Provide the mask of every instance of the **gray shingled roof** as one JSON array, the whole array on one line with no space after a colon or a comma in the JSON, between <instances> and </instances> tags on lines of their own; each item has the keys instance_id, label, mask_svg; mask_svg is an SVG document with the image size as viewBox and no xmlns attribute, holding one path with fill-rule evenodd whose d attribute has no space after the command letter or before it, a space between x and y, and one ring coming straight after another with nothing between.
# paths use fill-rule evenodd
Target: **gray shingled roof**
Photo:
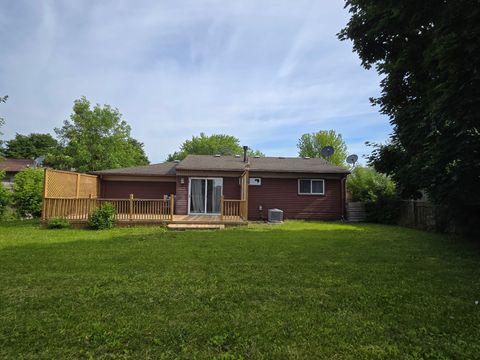
<instances>
[{"instance_id":1,"label":"gray shingled roof","mask_svg":"<svg viewBox=\"0 0 480 360\"><path fill-rule=\"evenodd\" d=\"M281 157L262 157L256 158L249 158L249 167L250 171L265 172L284 172L307 173L336 173L340 174L350 172L344 168L332 165L323 159L317 158ZM178 170L205 170L228 171L243 171L246 165L243 161L243 157L225 156L193 155L188 155L177 167Z\"/></svg>"},{"instance_id":2,"label":"gray shingled roof","mask_svg":"<svg viewBox=\"0 0 480 360\"><path fill-rule=\"evenodd\" d=\"M245 170L246 166L242 157L228 156L194 155L188 155L185 159L180 162L167 162L159 164L127 168L107 170L92 172L93 174L102 175L163 176L175 176L176 170L191 171L236 171L241 172ZM249 158L249 167L250 171L261 172L275 172L313 173L344 174L350 172L344 168L332 165L323 159L317 158L278 157Z\"/></svg>"},{"instance_id":3,"label":"gray shingled roof","mask_svg":"<svg viewBox=\"0 0 480 360\"><path fill-rule=\"evenodd\" d=\"M188 155L185 159L180 162L177 167L178 170L204 170L227 171L243 171L245 168L245 164L243 161L243 157L227 156L201 155Z\"/></svg>"},{"instance_id":4,"label":"gray shingled roof","mask_svg":"<svg viewBox=\"0 0 480 360\"><path fill-rule=\"evenodd\" d=\"M90 173L98 175L120 175L155 176L175 176L176 173L175 168L178 164L178 162L165 162L163 163L155 164L143 166L124 168L113 169L98 171L94 171Z\"/></svg>"},{"instance_id":5,"label":"gray shingled roof","mask_svg":"<svg viewBox=\"0 0 480 360\"><path fill-rule=\"evenodd\" d=\"M341 167L332 165L323 159L319 158L280 157L261 157L259 158L250 158L250 171L267 172L284 172L307 173L329 173L331 174L336 173L338 174L349 173L349 171Z\"/></svg>"}]
</instances>

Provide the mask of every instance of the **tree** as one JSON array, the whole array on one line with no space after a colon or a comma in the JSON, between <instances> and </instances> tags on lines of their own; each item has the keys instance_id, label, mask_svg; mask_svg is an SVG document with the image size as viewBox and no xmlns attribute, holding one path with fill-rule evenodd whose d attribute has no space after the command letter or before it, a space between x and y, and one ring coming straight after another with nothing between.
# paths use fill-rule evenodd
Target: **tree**
<instances>
[{"instance_id":1,"label":"tree","mask_svg":"<svg viewBox=\"0 0 480 360\"><path fill-rule=\"evenodd\" d=\"M37 168L27 168L16 174L14 178L13 189L13 204L17 212L20 217L38 217L41 215L42 207L42 201L43 183L44 173L43 169Z\"/></svg>"},{"instance_id":2,"label":"tree","mask_svg":"<svg viewBox=\"0 0 480 360\"><path fill-rule=\"evenodd\" d=\"M243 149L238 138L230 135L218 134L214 134L209 136L202 133L198 136L192 136L192 140L187 140L181 145L180 150L168 155L167 161L182 160L189 154L204 155L213 155L217 154L224 155L234 155L243 153ZM258 150L254 151L249 149L248 156L266 156Z\"/></svg>"},{"instance_id":3,"label":"tree","mask_svg":"<svg viewBox=\"0 0 480 360\"><path fill-rule=\"evenodd\" d=\"M339 34L340 40L353 40L353 49L359 56L365 68L375 67L382 77L381 84L381 95L372 101L388 117L394 129L389 144L376 146L369 163L391 175L405 196L414 196L423 188L435 203L446 209L457 228L472 232L479 232L478 222L480 215L480 193L478 189L480 174L480 132L479 128L480 108L480 73L477 68L480 60L480 7L476 1L462 0L453 1L435 0L424 2L398 1L346 0L351 16L348 24Z\"/></svg>"},{"instance_id":4,"label":"tree","mask_svg":"<svg viewBox=\"0 0 480 360\"><path fill-rule=\"evenodd\" d=\"M58 142L49 134L44 134L34 133L27 135L17 134L14 139L6 141L6 145L4 153L7 158L27 158L31 159L57 152L59 146Z\"/></svg>"},{"instance_id":5,"label":"tree","mask_svg":"<svg viewBox=\"0 0 480 360\"><path fill-rule=\"evenodd\" d=\"M368 167L356 166L351 172L347 179L347 189L350 194L352 201L358 201L362 202L369 201L376 201L381 195L394 195L396 191L395 184L389 177L376 171L373 167Z\"/></svg>"},{"instance_id":6,"label":"tree","mask_svg":"<svg viewBox=\"0 0 480 360\"><path fill-rule=\"evenodd\" d=\"M4 155L3 152L3 142L0 138L0 161ZM6 96L0 96L0 103L4 103L7 101L8 97L8 95ZM5 123L5 121L3 117L0 117L0 129ZM3 136L3 133L0 131L0 136Z\"/></svg>"},{"instance_id":7,"label":"tree","mask_svg":"<svg viewBox=\"0 0 480 360\"><path fill-rule=\"evenodd\" d=\"M134 166L145 165L149 163L148 159L143 149L143 144L130 136L131 128L121 117L118 109L114 109L107 105L101 106L97 104L91 109L90 103L84 96L82 99L74 101L73 112L69 121L65 120L62 128L56 128L55 131L63 148L57 153L47 157L46 163L61 169L68 169L73 168L79 171L89 171Z\"/></svg>"},{"instance_id":8,"label":"tree","mask_svg":"<svg viewBox=\"0 0 480 360\"><path fill-rule=\"evenodd\" d=\"M367 213L367 220L372 222L387 223L393 224L399 221L401 201L396 192L396 188L395 184L390 177L378 172L372 167L355 166L347 179L347 190L350 194L352 201L357 201L364 202Z\"/></svg>"},{"instance_id":9,"label":"tree","mask_svg":"<svg viewBox=\"0 0 480 360\"><path fill-rule=\"evenodd\" d=\"M299 151L299 156L315 158L323 157L321 153L321 149L326 146L332 146L336 152L328 159L330 163L339 166L345 165L345 161L347 154L347 146L342 138L341 134L337 134L334 130L321 130L315 133L305 134L302 135L297 144Z\"/></svg>"}]
</instances>

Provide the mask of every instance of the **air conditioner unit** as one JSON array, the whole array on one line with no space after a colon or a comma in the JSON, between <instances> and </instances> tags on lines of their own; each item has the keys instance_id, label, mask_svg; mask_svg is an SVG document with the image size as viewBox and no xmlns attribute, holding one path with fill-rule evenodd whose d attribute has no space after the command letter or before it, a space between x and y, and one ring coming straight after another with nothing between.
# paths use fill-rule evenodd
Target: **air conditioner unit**
<instances>
[{"instance_id":1,"label":"air conditioner unit","mask_svg":"<svg viewBox=\"0 0 480 360\"><path fill-rule=\"evenodd\" d=\"M261 184L261 178L249 178L249 185L256 186L260 186Z\"/></svg>"},{"instance_id":2,"label":"air conditioner unit","mask_svg":"<svg viewBox=\"0 0 480 360\"><path fill-rule=\"evenodd\" d=\"M268 212L268 221L271 223L279 223L283 222L283 211L279 209L269 209Z\"/></svg>"}]
</instances>

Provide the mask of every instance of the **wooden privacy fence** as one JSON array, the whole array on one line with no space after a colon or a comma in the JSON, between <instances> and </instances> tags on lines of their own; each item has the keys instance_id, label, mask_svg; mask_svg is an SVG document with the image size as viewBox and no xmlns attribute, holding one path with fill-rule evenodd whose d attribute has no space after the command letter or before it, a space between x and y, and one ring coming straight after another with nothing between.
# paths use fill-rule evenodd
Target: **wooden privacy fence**
<instances>
[{"instance_id":1,"label":"wooden privacy fence","mask_svg":"<svg viewBox=\"0 0 480 360\"><path fill-rule=\"evenodd\" d=\"M401 206L399 223L400 225L407 226L429 229L435 227L436 217L436 210L435 206L431 203L427 201L415 200L407 200L402 202Z\"/></svg>"},{"instance_id":2,"label":"wooden privacy fence","mask_svg":"<svg viewBox=\"0 0 480 360\"><path fill-rule=\"evenodd\" d=\"M238 200L224 199L222 195L221 200L221 220L235 220L239 218L246 220L247 218L247 200Z\"/></svg>"},{"instance_id":3,"label":"wooden privacy fence","mask_svg":"<svg viewBox=\"0 0 480 360\"><path fill-rule=\"evenodd\" d=\"M97 197L98 195L99 181L98 176L67 171L63 171L50 169L45 169L44 186L44 198L82 198Z\"/></svg>"},{"instance_id":4,"label":"wooden privacy fence","mask_svg":"<svg viewBox=\"0 0 480 360\"><path fill-rule=\"evenodd\" d=\"M88 198L44 198L44 211L42 217L44 221L54 218L65 218L69 220L87 221L92 211L98 207L106 203L112 204L116 211L115 219L118 221L170 221L173 219L174 199L172 194L169 199L135 199L132 194L129 199L110 199Z\"/></svg>"}]
</instances>

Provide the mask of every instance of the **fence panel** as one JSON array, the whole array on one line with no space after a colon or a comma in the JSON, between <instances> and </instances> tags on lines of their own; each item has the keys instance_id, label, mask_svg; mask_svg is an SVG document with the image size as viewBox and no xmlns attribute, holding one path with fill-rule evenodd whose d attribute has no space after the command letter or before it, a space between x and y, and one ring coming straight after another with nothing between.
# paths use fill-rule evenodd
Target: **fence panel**
<instances>
[{"instance_id":1,"label":"fence panel","mask_svg":"<svg viewBox=\"0 0 480 360\"><path fill-rule=\"evenodd\" d=\"M431 202L425 201L408 200L402 202L400 214L399 224L405 226L416 227L426 229L435 227L435 207Z\"/></svg>"},{"instance_id":2,"label":"fence panel","mask_svg":"<svg viewBox=\"0 0 480 360\"><path fill-rule=\"evenodd\" d=\"M98 197L98 177L94 175L84 174L74 172L46 169L45 172L45 179L44 198L79 198Z\"/></svg>"}]
</instances>

